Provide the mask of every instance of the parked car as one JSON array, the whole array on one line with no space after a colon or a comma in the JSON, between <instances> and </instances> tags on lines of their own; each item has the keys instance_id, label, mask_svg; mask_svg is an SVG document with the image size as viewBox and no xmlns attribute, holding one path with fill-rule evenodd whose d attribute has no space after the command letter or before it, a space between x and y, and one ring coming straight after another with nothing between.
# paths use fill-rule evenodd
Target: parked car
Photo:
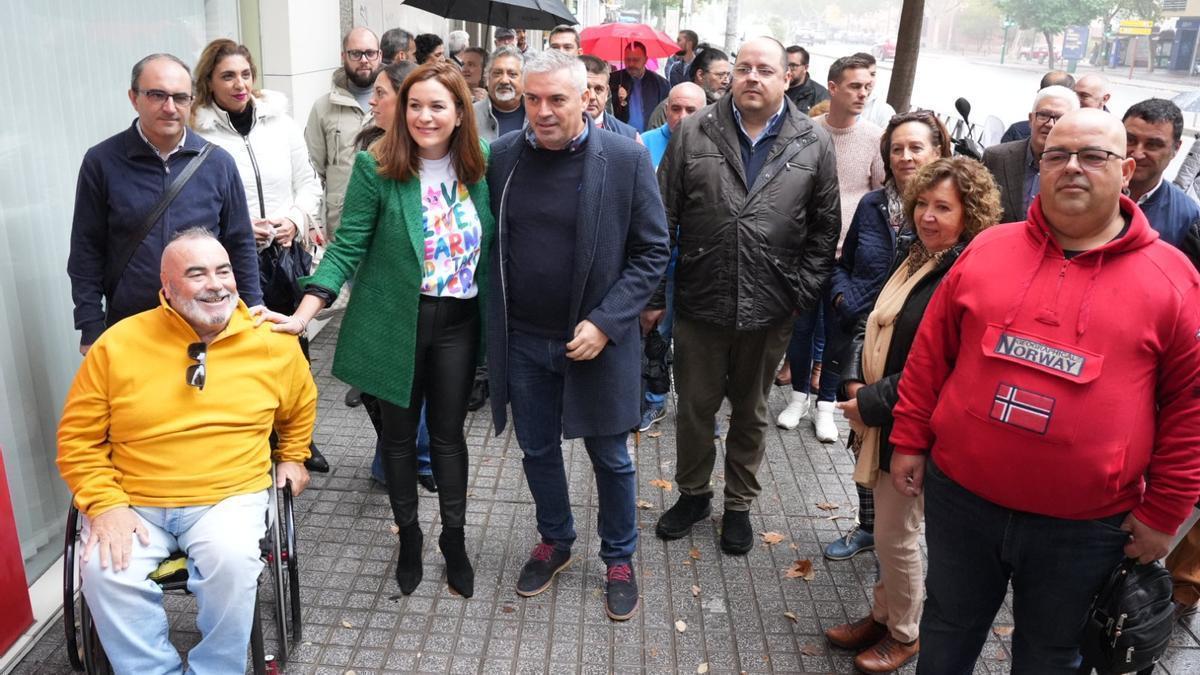
<instances>
[{"instance_id":1,"label":"parked car","mask_svg":"<svg viewBox=\"0 0 1200 675\"><path fill-rule=\"evenodd\" d=\"M872 46L871 53L878 61L895 60L896 46L893 41L889 40Z\"/></svg>"},{"instance_id":2,"label":"parked car","mask_svg":"<svg viewBox=\"0 0 1200 675\"><path fill-rule=\"evenodd\" d=\"M1020 49L1019 56L1022 60L1031 61L1035 61L1042 64L1046 61L1048 54L1047 48L1043 46L1041 47L1034 46L1032 47L1023 47ZM1058 55L1055 53L1055 60L1058 61Z\"/></svg>"}]
</instances>

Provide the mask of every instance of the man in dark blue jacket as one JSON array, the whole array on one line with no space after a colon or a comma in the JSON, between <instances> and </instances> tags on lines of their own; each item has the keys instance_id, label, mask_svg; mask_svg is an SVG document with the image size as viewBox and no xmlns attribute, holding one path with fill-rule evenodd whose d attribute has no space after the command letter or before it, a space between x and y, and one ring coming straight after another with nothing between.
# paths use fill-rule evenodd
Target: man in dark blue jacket
<instances>
[{"instance_id":1,"label":"man in dark blue jacket","mask_svg":"<svg viewBox=\"0 0 1200 675\"><path fill-rule=\"evenodd\" d=\"M523 465L534 503L540 540L518 576L517 593L527 598L543 592L570 562L575 536L561 438L582 438L596 475L600 556L606 564L606 613L616 621L633 617L639 602L631 561L637 547L636 474L626 444L629 430L640 420L641 336L639 316L664 273L669 256L665 214L647 149L628 139L597 130L584 109L589 96L585 69L580 61L554 49L531 55L524 67L524 103L529 124L524 132L505 135L493 143L487 178L497 223L496 243L492 248L487 344L493 421L498 434L506 425L506 406L511 403L515 433L524 454Z\"/></svg>"},{"instance_id":2,"label":"man in dark blue jacket","mask_svg":"<svg viewBox=\"0 0 1200 675\"><path fill-rule=\"evenodd\" d=\"M1123 118L1127 140L1127 156L1136 160L1134 172L1128 186L1129 196L1137 202L1151 226L1164 241L1180 249L1190 229L1200 220L1200 207L1186 193L1171 182L1163 180L1163 174L1181 146L1183 115L1177 105L1167 99L1151 98L1135 104L1128 109Z\"/></svg>"},{"instance_id":3,"label":"man in dark blue jacket","mask_svg":"<svg viewBox=\"0 0 1200 675\"><path fill-rule=\"evenodd\" d=\"M200 225L212 231L229 253L241 298L251 307L262 304L255 243L242 183L232 156L216 147L140 242L135 242L143 230L144 222L171 184L207 144L198 134L186 132L186 121L193 100L191 72L183 62L169 54L151 54L134 65L128 96L139 117L129 128L88 150L79 171L68 266L72 286L75 326L81 333L81 354L110 326L126 317L159 306L161 254L176 232Z\"/></svg>"},{"instance_id":4,"label":"man in dark blue jacket","mask_svg":"<svg viewBox=\"0 0 1200 675\"><path fill-rule=\"evenodd\" d=\"M649 120L656 107L669 95L670 85L664 77L646 69L647 58L645 46L639 42L633 42L626 48L624 56L625 69L611 73L609 82L615 116L641 133L649 128Z\"/></svg>"}]
</instances>

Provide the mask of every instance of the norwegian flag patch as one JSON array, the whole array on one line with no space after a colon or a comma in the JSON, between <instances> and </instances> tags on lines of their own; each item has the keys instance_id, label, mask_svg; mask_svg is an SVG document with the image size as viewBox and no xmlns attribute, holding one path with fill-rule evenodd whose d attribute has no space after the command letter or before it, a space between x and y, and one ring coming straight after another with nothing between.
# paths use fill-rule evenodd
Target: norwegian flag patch
<instances>
[{"instance_id":1,"label":"norwegian flag patch","mask_svg":"<svg viewBox=\"0 0 1200 675\"><path fill-rule=\"evenodd\" d=\"M1039 434L1045 434L1048 429L1053 413L1055 398L1026 390L1009 384L1001 383L996 390L990 416L993 419Z\"/></svg>"}]
</instances>

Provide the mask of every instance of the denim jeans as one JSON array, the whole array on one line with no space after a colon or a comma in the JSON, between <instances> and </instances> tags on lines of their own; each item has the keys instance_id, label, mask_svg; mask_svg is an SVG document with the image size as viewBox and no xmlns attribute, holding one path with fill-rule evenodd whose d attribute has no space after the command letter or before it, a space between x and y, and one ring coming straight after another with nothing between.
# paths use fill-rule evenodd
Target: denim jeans
<instances>
[{"instance_id":1,"label":"denim jeans","mask_svg":"<svg viewBox=\"0 0 1200 675\"><path fill-rule=\"evenodd\" d=\"M535 504L538 531L544 541L561 550L569 550L576 538L562 448L562 420L564 379L567 363L564 341L513 332L509 337L508 366L508 387L515 435L524 454L523 465L528 485ZM628 432L582 439L594 469L599 506L597 531L601 539L600 558L610 565L630 562L637 546L636 507L636 473L626 445Z\"/></svg>"},{"instance_id":2,"label":"denim jeans","mask_svg":"<svg viewBox=\"0 0 1200 675\"><path fill-rule=\"evenodd\" d=\"M429 434L426 419L426 409L423 403L416 441L417 471L419 475L432 475L432 467L430 457L430 445ZM371 469L371 475L377 482L386 485L386 478L383 467L382 446L382 440L377 437L376 447Z\"/></svg>"},{"instance_id":3,"label":"denim jeans","mask_svg":"<svg viewBox=\"0 0 1200 675\"><path fill-rule=\"evenodd\" d=\"M810 389L810 375L814 361L822 364L817 401L835 402L844 353L849 345L850 338L841 330L836 314L828 302L827 292L823 291L821 304L796 318L792 338L786 351L792 374L791 383L794 391L808 393Z\"/></svg>"},{"instance_id":4,"label":"denim jeans","mask_svg":"<svg viewBox=\"0 0 1200 675\"><path fill-rule=\"evenodd\" d=\"M227 498L212 506L169 508L132 507L148 531L150 542L146 547L134 536L129 567L123 570L101 569L99 552L93 549L87 563L80 562L81 588L91 610L103 647L116 673L183 673L179 652L169 641L167 616L163 608L161 587L146 577L169 555L179 549L188 555L189 591L196 595L198 610L196 623L203 639L188 652L188 673L200 675L244 672L257 592L257 581L262 565L259 541L265 534L268 493L264 491ZM82 541L88 541L92 521L84 516L81 532Z\"/></svg>"},{"instance_id":5,"label":"denim jeans","mask_svg":"<svg viewBox=\"0 0 1200 675\"><path fill-rule=\"evenodd\" d=\"M1094 595L1123 557L1128 534L1118 528L1126 516L1122 513L1096 520L1069 520L1009 510L977 496L944 475L930 460L925 471L925 511L928 554L927 597L919 632L922 643L918 669L919 674L948 675L971 673L1011 580L1014 624L1012 673L1075 673L1080 661L1079 644L1086 613Z\"/></svg>"}]
</instances>

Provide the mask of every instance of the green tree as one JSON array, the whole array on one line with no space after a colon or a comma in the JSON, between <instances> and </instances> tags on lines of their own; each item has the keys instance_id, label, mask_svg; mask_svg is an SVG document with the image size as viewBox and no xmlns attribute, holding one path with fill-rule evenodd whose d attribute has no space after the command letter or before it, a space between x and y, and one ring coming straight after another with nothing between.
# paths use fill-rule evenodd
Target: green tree
<instances>
[{"instance_id":1,"label":"green tree","mask_svg":"<svg viewBox=\"0 0 1200 675\"><path fill-rule=\"evenodd\" d=\"M1062 32L1067 26L1088 24L1094 19L1103 17L1113 4L1113 0L996 0L997 7L1006 15L1016 21L1020 28L1039 31L1044 37L1048 48L1048 68L1054 70L1055 62L1054 35Z\"/></svg>"}]
</instances>

